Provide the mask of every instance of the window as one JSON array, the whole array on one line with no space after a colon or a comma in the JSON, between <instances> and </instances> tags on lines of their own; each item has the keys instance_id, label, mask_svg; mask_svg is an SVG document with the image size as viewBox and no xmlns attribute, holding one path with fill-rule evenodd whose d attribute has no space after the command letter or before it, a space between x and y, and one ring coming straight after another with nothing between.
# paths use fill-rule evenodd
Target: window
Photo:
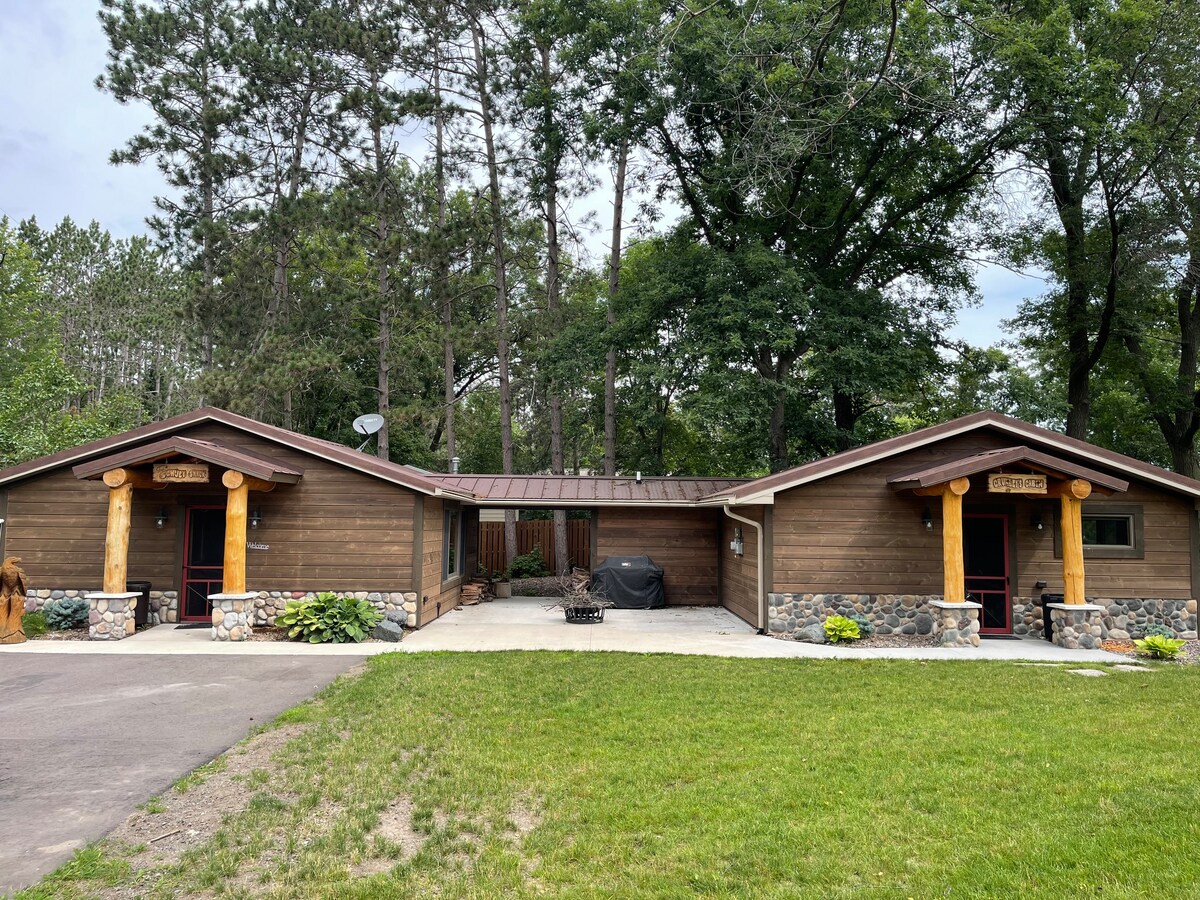
<instances>
[{"instance_id":1,"label":"window","mask_svg":"<svg viewBox=\"0 0 1200 900\"><path fill-rule=\"evenodd\" d=\"M1083 503L1081 519L1083 549L1085 558L1111 559L1122 558L1144 558L1143 517L1143 508L1141 504L1089 500ZM1054 512L1054 548L1056 557L1061 559L1061 526L1058 509Z\"/></svg>"},{"instance_id":2,"label":"window","mask_svg":"<svg viewBox=\"0 0 1200 900\"><path fill-rule=\"evenodd\" d=\"M443 576L446 580L462 573L462 522L460 509L447 509L444 515L444 532L443 537L444 557Z\"/></svg>"},{"instance_id":3,"label":"window","mask_svg":"<svg viewBox=\"0 0 1200 900\"><path fill-rule=\"evenodd\" d=\"M1133 547L1133 516L1106 516L1084 515L1082 519L1082 539L1085 547L1100 547L1129 548Z\"/></svg>"}]
</instances>

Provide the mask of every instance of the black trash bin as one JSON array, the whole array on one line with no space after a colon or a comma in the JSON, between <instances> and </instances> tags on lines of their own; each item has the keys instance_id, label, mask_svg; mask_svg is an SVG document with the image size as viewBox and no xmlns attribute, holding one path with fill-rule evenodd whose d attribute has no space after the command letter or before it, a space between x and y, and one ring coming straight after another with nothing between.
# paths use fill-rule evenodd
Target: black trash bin
<instances>
[{"instance_id":1,"label":"black trash bin","mask_svg":"<svg viewBox=\"0 0 1200 900\"><path fill-rule=\"evenodd\" d=\"M126 591L130 593L137 593L141 595L135 609L135 626L141 627L147 625L149 620L150 595L152 584L147 581L126 581Z\"/></svg>"},{"instance_id":2,"label":"black trash bin","mask_svg":"<svg viewBox=\"0 0 1200 900\"><path fill-rule=\"evenodd\" d=\"M634 557L608 557L592 571L592 590L600 594L618 609L657 609L665 606L665 594L663 584L663 570L647 556Z\"/></svg>"},{"instance_id":3,"label":"black trash bin","mask_svg":"<svg viewBox=\"0 0 1200 900\"><path fill-rule=\"evenodd\" d=\"M1040 598L1041 612L1043 624L1043 636L1048 641L1053 642L1053 626L1051 612L1045 605L1049 603L1064 603L1064 594L1059 594L1043 593Z\"/></svg>"}]
</instances>

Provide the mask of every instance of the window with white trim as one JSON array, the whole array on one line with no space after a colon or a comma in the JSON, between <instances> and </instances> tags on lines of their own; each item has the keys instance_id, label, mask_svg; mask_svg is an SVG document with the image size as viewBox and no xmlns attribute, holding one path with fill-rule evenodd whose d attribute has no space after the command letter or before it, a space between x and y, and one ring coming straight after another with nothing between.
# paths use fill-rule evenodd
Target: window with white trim
<instances>
[{"instance_id":1,"label":"window with white trim","mask_svg":"<svg viewBox=\"0 0 1200 900\"><path fill-rule=\"evenodd\" d=\"M444 518L443 549L444 547L443 578L448 579L462 574L463 558L462 550L463 538L463 530L461 512L458 508L445 510Z\"/></svg>"}]
</instances>

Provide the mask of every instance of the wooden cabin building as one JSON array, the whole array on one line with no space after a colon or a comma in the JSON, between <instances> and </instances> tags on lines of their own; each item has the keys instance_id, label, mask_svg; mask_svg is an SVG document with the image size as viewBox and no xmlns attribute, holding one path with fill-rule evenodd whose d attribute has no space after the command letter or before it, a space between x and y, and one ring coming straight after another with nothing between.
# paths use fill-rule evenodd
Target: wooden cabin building
<instances>
[{"instance_id":1,"label":"wooden cabin building","mask_svg":"<svg viewBox=\"0 0 1200 900\"><path fill-rule=\"evenodd\" d=\"M971 645L982 635L1041 636L1047 612L1055 621L1055 640L1068 646L1095 646L1104 636L1139 636L1150 624L1163 624L1183 637L1195 637L1200 586L1200 482L1014 419L985 412L849 451L756 480L689 478L449 475L426 472L209 407L0 471L0 555L19 556L32 586L31 606L62 596L93 597L94 636L112 639L132 631L132 620L113 629L111 611L148 590L149 622L209 622L215 607L245 617L245 629L271 621L287 600L324 590L361 596L419 628L458 606L460 585L479 568L480 510L569 508L589 511L591 562L622 555L648 555L664 569L668 605L722 605L764 633L802 638L832 613L865 615L882 633L935 634L945 643Z\"/></svg>"}]
</instances>

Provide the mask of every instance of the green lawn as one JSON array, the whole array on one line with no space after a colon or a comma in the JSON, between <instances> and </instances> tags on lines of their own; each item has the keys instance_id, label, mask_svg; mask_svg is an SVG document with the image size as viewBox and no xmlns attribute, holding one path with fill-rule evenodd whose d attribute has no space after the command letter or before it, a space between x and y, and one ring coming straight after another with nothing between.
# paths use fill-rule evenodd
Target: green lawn
<instances>
[{"instance_id":1,"label":"green lawn","mask_svg":"<svg viewBox=\"0 0 1200 900\"><path fill-rule=\"evenodd\" d=\"M312 726L280 752L273 776L262 771L245 786L250 800L208 843L165 872L136 874L123 858L132 851L102 844L26 896L83 896L116 884L150 896L211 895L282 897L511 896L633 897L1195 897L1200 890L1199 667L1160 667L1154 673L1082 678L1057 668L971 662L748 660L612 654L496 653L373 657L364 676L339 681L316 700L284 714L280 722ZM381 812L410 813L417 844L375 834Z\"/></svg>"}]
</instances>

